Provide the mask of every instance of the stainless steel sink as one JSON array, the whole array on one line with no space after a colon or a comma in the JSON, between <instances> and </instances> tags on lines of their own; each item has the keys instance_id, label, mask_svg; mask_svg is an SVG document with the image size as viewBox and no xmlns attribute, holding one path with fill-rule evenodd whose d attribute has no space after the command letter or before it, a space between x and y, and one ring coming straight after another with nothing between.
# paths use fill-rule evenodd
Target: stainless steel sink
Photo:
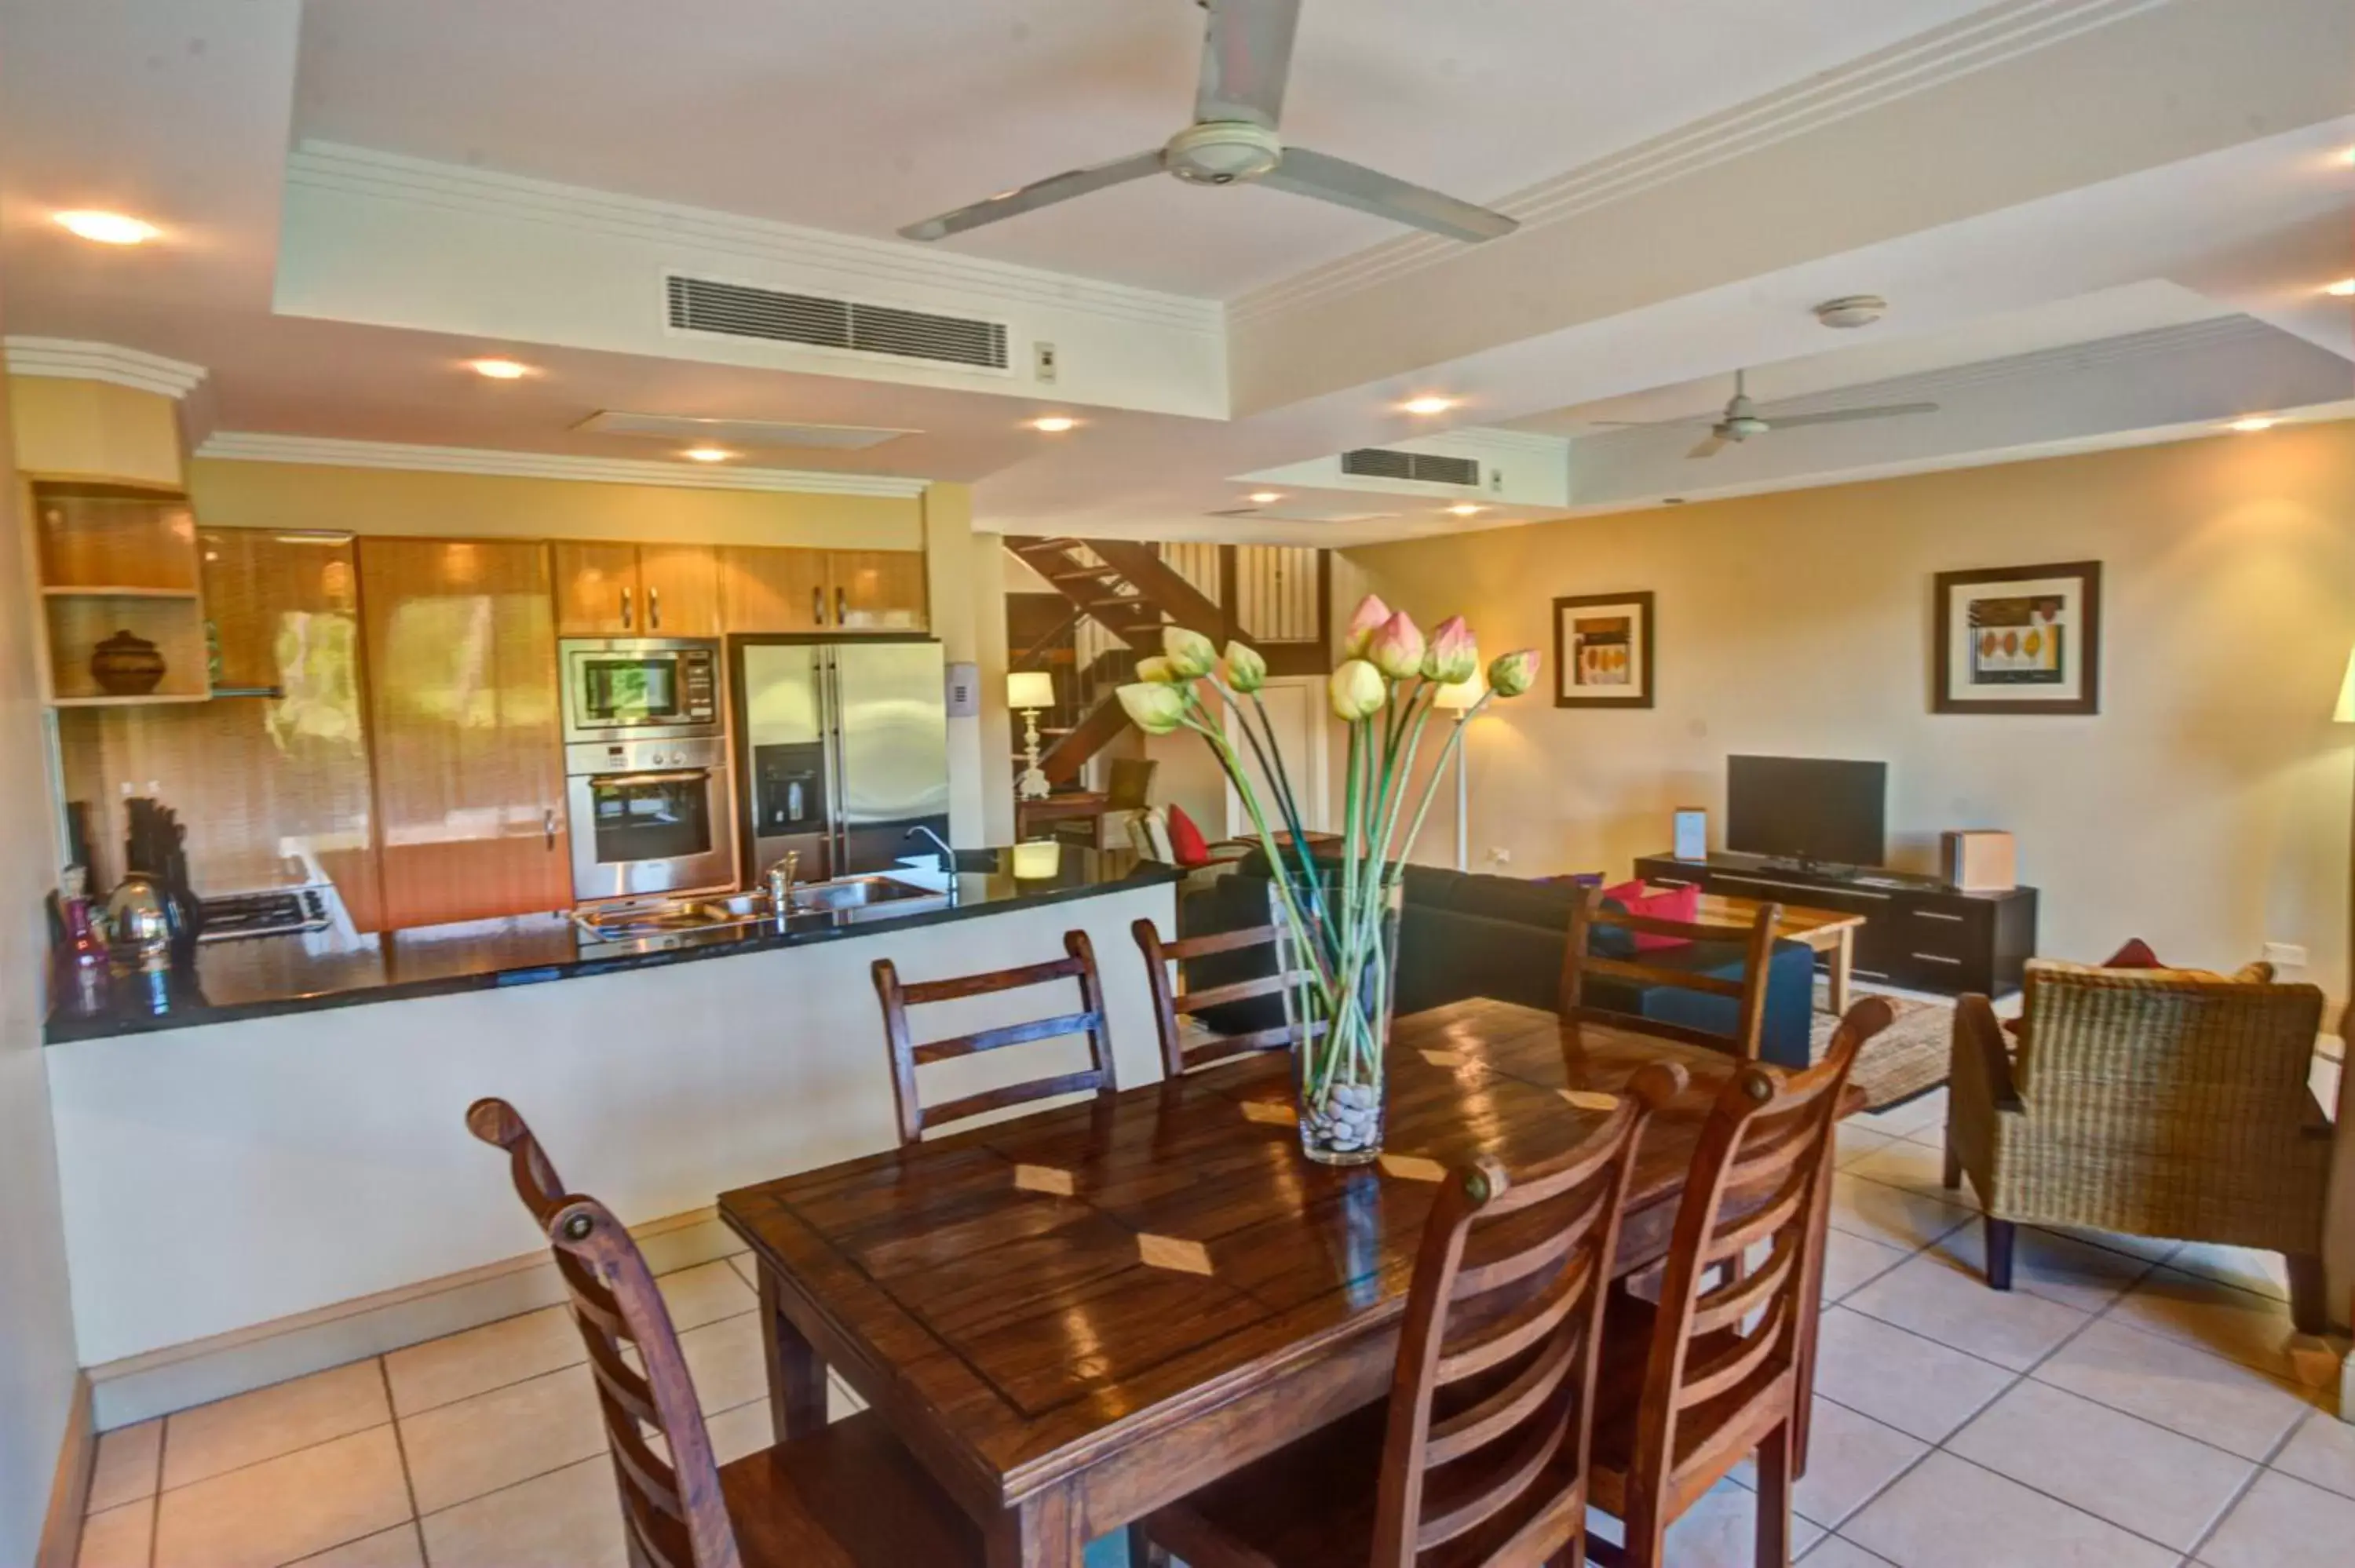
<instances>
[{"instance_id":1,"label":"stainless steel sink","mask_svg":"<svg viewBox=\"0 0 2355 1568\"><path fill-rule=\"evenodd\" d=\"M945 894L885 875L868 874L798 886L791 891L790 903L793 909L815 912L833 912L861 909L883 904L928 899L945 902Z\"/></svg>"}]
</instances>

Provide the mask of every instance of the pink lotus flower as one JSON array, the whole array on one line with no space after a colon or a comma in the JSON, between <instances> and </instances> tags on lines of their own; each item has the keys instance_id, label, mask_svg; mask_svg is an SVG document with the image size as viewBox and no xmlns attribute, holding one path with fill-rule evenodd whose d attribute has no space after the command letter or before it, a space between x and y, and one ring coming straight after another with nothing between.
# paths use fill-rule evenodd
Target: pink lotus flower
<instances>
[{"instance_id":1,"label":"pink lotus flower","mask_svg":"<svg viewBox=\"0 0 2355 1568\"><path fill-rule=\"evenodd\" d=\"M1421 673L1434 682L1450 685L1469 680L1479 666L1476 642L1464 618L1458 614L1444 621L1430 637Z\"/></svg>"},{"instance_id":2,"label":"pink lotus flower","mask_svg":"<svg viewBox=\"0 0 2355 1568\"><path fill-rule=\"evenodd\" d=\"M1421 673L1427 648L1423 634L1405 610L1391 614L1369 641L1365 656L1384 674L1394 680L1406 680Z\"/></svg>"},{"instance_id":3,"label":"pink lotus flower","mask_svg":"<svg viewBox=\"0 0 2355 1568\"><path fill-rule=\"evenodd\" d=\"M1369 594L1361 601L1347 624L1343 646L1345 658L1361 658L1374 636L1391 618L1392 612L1379 596Z\"/></svg>"},{"instance_id":4,"label":"pink lotus flower","mask_svg":"<svg viewBox=\"0 0 2355 1568\"><path fill-rule=\"evenodd\" d=\"M1540 658L1535 649L1523 649L1500 656L1489 665L1488 683L1498 696L1510 698L1527 693L1533 685Z\"/></svg>"}]
</instances>

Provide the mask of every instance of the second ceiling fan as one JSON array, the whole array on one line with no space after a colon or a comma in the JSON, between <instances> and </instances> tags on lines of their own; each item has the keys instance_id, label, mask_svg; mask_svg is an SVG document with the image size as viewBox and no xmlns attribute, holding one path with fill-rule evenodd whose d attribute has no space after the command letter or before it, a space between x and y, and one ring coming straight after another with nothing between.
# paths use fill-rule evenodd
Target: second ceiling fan
<instances>
[{"instance_id":1,"label":"second ceiling fan","mask_svg":"<svg viewBox=\"0 0 2355 1568\"><path fill-rule=\"evenodd\" d=\"M1199 0L1209 13L1193 122L1158 148L1056 175L904 227L898 232L911 240L933 240L1162 172L1194 184L1216 185L1250 183L1353 208L1470 243L1498 238L1517 228L1516 219L1339 158L1283 143L1278 129L1301 0Z\"/></svg>"},{"instance_id":2,"label":"second ceiling fan","mask_svg":"<svg viewBox=\"0 0 2355 1568\"><path fill-rule=\"evenodd\" d=\"M1713 422L1689 418L1645 423L1666 425L1710 422L1710 434L1686 455L1694 459L1712 457L1729 444L1736 444L1777 430L1817 425L1859 421L1938 412L1938 403L1923 402L1860 407L1767 418L1760 415L1746 391L1746 370L1737 370L1734 395ZM1598 421L1604 424L1624 424L1620 421Z\"/></svg>"}]
</instances>

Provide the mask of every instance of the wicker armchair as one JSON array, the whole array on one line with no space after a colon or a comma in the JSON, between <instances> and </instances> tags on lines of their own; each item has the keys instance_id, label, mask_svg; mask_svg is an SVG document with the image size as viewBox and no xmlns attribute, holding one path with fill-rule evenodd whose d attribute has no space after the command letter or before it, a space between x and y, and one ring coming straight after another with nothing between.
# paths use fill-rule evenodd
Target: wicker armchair
<instances>
[{"instance_id":1,"label":"wicker armchair","mask_svg":"<svg viewBox=\"0 0 2355 1568\"><path fill-rule=\"evenodd\" d=\"M2015 1060L1986 998L1966 995L1956 1011L1946 1137L1946 1187L1968 1175L1985 1213L1988 1285L2009 1289L2015 1223L2056 1224L2276 1251L2287 1257L2295 1318L2301 1331L2320 1333L2328 1319L2320 1255L2333 1132L2307 1085L2324 999L2316 986L2270 983L2271 969L2256 965L2232 980L2180 970L2111 970L2040 960L2028 964L2023 1025Z\"/></svg>"}]
</instances>

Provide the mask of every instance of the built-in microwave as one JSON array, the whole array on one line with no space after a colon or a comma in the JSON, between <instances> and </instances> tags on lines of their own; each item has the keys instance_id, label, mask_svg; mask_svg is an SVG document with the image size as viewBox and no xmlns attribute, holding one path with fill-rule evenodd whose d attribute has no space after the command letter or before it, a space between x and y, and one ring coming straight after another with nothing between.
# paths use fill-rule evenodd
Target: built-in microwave
<instances>
[{"instance_id":1,"label":"built-in microwave","mask_svg":"<svg viewBox=\"0 0 2355 1568\"><path fill-rule=\"evenodd\" d=\"M714 737L720 733L717 641L670 639L566 639L558 643L564 697L564 737L568 743L617 740L674 740Z\"/></svg>"}]
</instances>

